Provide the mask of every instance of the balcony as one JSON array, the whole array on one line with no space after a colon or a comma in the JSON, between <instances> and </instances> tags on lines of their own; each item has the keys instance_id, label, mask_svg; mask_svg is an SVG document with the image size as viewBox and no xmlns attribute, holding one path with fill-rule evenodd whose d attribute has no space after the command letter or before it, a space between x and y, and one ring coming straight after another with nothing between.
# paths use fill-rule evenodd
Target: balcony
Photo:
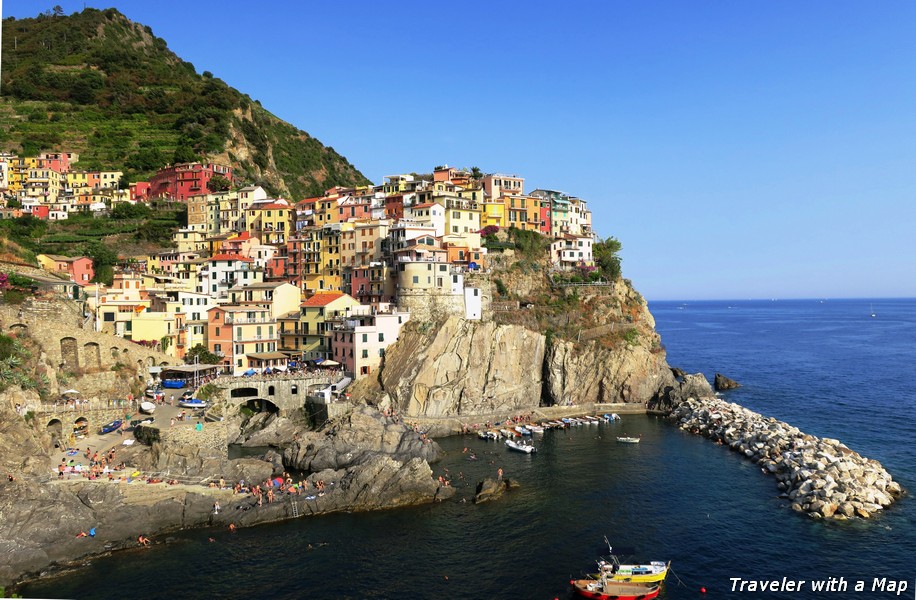
<instances>
[{"instance_id":1,"label":"balcony","mask_svg":"<svg viewBox=\"0 0 916 600\"><path fill-rule=\"evenodd\" d=\"M275 319L271 317L256 318L236 317L226 315L224 322L226 324L272 324L277 323Z\"/></svg>"}]
</instances>

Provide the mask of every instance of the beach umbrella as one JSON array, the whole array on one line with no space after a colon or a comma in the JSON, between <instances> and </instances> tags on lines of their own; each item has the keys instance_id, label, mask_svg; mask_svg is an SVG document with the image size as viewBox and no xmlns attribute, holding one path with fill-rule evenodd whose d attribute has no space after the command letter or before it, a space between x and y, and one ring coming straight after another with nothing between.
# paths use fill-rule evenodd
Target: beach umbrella
<instances>
[{"instance_id":1,"label":"beach umbrella","mask_svg":"<svg viewBox=\"0 0 916 600\"><path fill-rule=\"evenodd\" d=\"M62 395L69 395L74 394L78 395L81 393L80 392L74 389L70 389L63 392L62 391Z\"/></svg>"}]
</instances>

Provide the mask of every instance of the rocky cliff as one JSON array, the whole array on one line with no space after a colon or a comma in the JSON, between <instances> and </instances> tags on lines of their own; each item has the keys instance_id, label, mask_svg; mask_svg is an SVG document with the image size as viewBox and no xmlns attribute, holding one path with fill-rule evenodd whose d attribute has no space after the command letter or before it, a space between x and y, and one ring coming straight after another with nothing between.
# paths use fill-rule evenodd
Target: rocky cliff
<instances>
[{"instance_id":1,"label":"rocky cliff","mask_svg":"<svg viewBox=\"0 0 916 600\"><path fill-rule=\"evenodd\" d=\"M627 283L583 292L575 288L566 300L496 316L493 321L466 321L455 316L438 323L410 323L396 345L390 348L375 388L367 384L359 390L378 402L392 406L408 417L439 418L510 414L529 411L542 406L597 403L646 403L676 385L654 327L654 321L644 301ZM581 323L578 328L567 327L563 337L553 333L551 325L563 319L570 324L570 313L577 311L576 319L588 313L591 322Z\"/></svg>"}]
</instances>

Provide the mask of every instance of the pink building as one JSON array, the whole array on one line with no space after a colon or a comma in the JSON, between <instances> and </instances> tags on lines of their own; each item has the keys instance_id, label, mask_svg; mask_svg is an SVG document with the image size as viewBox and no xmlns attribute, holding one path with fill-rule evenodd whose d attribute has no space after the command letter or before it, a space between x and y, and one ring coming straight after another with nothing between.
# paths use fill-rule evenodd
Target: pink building
<instances>
[{"instance_id":1,"label":"pink building","mask_svg":"<svg viewBox=\"0 0 916 600\"><path fill-rule=\"evenodd\" d=\"M232 181L232 171L230 167L213 163L204 164L198 163L184 163L160 169L150 182L149 197L155 197L170 198L174 200L185 201L191 196L209 193L208 183L213 176L220 175Z\"/></svg>"},{"instance_id":2,"label":"pink building","mask_svg":"<svg viewBox=\"0 0 916 600\"><path fill-rule=\"evenodd\" d=\"M92 260L87 257L69 257L57 255L43 254L37 257L40 264L45 270L62 274L67 274L72 281L82 286L88 284L94 276L94 272Z\"/></svg>"},{"instance_id":3,"label":"pink building","mask_svg":"<svg viewBox=\"0 0 916 600\"><path fill-rule=\"evenodd\" d=\"M148 199L150 190L150 182L137 182L130 184L130 197L132 201L144 201Z\"/></svg>"}]
</instances>

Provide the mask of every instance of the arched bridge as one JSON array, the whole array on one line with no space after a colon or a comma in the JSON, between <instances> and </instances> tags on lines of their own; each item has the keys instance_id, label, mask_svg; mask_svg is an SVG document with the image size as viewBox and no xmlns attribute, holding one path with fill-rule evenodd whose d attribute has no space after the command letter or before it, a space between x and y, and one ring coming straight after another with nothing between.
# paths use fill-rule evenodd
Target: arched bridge
<instances>
[{"instance_id":1,"label":"arched bridge","mask_svg":"<svg viewBox=\"0 0 916 600\"><path fill-rule=\"evenodd\" d=\"M223 378L214 382L224 392L222 397L235 406L246 404L255 410L284 413L303 408L313 395L319 390L335 385L344 378L340 375L313 374L298 376L289 374L276 377L264 376Z\"/></svg>"}]
</instances>

